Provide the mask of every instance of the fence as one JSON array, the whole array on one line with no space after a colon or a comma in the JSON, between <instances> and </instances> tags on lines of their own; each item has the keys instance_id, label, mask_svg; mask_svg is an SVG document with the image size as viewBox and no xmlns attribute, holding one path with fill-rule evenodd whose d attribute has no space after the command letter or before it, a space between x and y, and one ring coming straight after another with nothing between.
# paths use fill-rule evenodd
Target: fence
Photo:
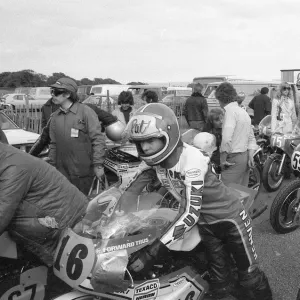
<instances>
[{"instance_id":1,"label":"fence","mask_svg":"<svg viewBox=\"0 0 300 300\"><path fill-rule=\"evenodd\" d=\"M28 131L34 132L40 134L42 129L41 126L41 116L42 118L41 109L41 105L19 105L14 109L10 107L4 110L7 115L21 128ZM181 131L183 132L188 129L188 125L183 114L184 101L182 101L182 98L175 99L173 102L166 103L175 113L177 117ZM106 111L111 112L117 107L117 101L112 96L109 100L105 97L101 97L91 96L87 102L94 104ZM146 104L140 97L134 97L134 108L137 109Z\"/></svg>"}]
</instances>

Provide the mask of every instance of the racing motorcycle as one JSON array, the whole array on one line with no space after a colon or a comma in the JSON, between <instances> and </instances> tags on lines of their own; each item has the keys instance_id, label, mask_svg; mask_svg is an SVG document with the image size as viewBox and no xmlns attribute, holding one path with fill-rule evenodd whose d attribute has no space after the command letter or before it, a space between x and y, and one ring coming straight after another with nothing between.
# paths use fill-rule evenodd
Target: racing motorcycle
<instances>
[{"instance_id":1,"label":"racing motorcycle","mask_svg":"<svg viewBox=\"0 0 300 300\"><path fill-rule=\"evenodd\" d=\"M273 153L273 152L272 148L270 144L271 132L271 116L269 115L265 117L264 117L259 124L257 129L258 131L256 138L257 145L261 148L262 152L261 163L262 167L268 156Z\"/></svg>"},{"instance_id":2,"label":"racing motorcycle","mask_svg":"<svg viewBox=\"0 0 300 300\"><path fill-rule=\"evenodd\" d=\"M130 271L128 267L138 252L160 238L178 216L179 207L169 195L158 192L143 192L139 195L125 195L125 202L120 201L121 192L118 186L113 186L97 196L89 203L85 218L74 227L66 229L61 235L55 255L53 268L56 280L56 290L61 291L56 296L53 292L51 297L45 296L47 291L54 289L54 285L49 285L49 277L53 275L51 270L17 251L15 244L5 232L0 238L0 256L1 260L0 295L0 300L51 300L91 300L95 299L134 300L150 299L163 300L198 300L205 299L205 294L209 288L207 281L208 276L207 265L197 226L193 227L189 232L184 233L183 238L177 240L163 257L156 256L152 268L137 273ZM242 193L241 199L247 208L254 195Z\"/></svg>"},{"instance_id":3,"label":"racing motorcycle","mask_svg":"<svg viewBox=\"0 0 300 300\"><path fill-rule=\"evenodd\" d=\"M276 232L281 234L291 232L297 229L300 225L300 165L300 144L295 149L292 155L291 162L291 168L293 169L296 179L283 186L275 198L272 204L270 212L270 222L273 228Z\"/></svg>"},{"instance_id":4,"label":"racing motorcycle","mask_svg":"<svg viewBox=\"0 0 300 300\"><path fill-rule=\"evenodd\" d=\"M272 134L270 142L273 152L267 159L264 165L262 175L262 180L264 188L268 191L271 192L278 190L282 183L285 175L289 176L291 170L290 167L291 159L293 152L294 148L300 143L300 125L298 121L294 128L293 132L287 134L277 133Z\"/></svg>"}]
</instances>

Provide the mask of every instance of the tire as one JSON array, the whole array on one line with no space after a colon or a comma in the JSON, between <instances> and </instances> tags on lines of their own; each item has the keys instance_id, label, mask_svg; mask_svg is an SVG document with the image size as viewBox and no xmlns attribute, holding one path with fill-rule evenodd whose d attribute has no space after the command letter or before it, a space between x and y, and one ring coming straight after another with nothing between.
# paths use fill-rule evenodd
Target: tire
<instances>
[{"instance_id":1,"label":"tire","mask_svg":"<svg viewBox=\"0 0 300 300\"><path fill-rule=\"evenodd\" d=\"M300 189L300 180L298 179L292 181L288 184L283 187L277 195L274 200L271 207L270 214L270 221L271 225L276 232L282 234L291 232L297 229L300 225L297 219L299 219L299 212L294 209L299 206L300 198L293 193ZM286 218L287 212L290 216L288 223ZM282 215L285 220L281 220ZM294 222L296 217L296 223Z\"/></svg>"},{"instance_id":2,"label":"tire","mask_svg":"<svg viewBox=\"0 0 300 300\"><path fill-rule=\"evenodd\" d=\"M256 165L250 170L249 178L249 182L248 187L251 188L256 189L254 190L259 190L261 185L261 168L258 164L254 164Z\"/></svg>"},{"instance_id":3,"label":"tire","mask_svg":"<svg viewBox=\"0 0 300 300\"><path fill-rule=\"evenodd\" d=\"M283 156L277 153L274 153L269 156L264 165L262 173L262 180L264 188L269 192L272 192L278 190L282 183L284 178L284 173L285 163L283 166L282 174L279 175L281 176L277 176L276 173L280 165L282 157Z\"/></svg>"}]
</instances>

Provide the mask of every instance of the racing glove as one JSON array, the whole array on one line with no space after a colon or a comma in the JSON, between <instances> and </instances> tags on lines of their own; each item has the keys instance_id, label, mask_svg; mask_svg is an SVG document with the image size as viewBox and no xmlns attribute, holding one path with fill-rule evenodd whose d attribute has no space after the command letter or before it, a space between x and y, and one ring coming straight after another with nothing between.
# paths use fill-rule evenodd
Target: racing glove
<instances>
[{"instance_id":1,"label":"racing glove","mask_svg":"<svg viewBox=\"0 0 300 300\"><path fill-rule=\"evenodd\" d=\"M140 272L141 270L146 271L150 269L154 264L157 259L158 258L163 256L168 252L168 248L159 240L156 240L150 245L142 249L136 253L130 258L129 269L130 270L136 272Z\"/></svg>"}]
</instances>

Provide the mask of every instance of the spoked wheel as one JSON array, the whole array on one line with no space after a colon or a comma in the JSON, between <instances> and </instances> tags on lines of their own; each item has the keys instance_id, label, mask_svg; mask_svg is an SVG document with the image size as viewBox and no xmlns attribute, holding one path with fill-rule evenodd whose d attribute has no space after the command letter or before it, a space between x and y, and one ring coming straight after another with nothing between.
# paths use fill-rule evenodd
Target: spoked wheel
<instances>
[{"instance_id":1,"label":"spoked wheel","mask_svg":"<svg viewBox=\"0 0 300 300\"><path fill-rule=\"evenodd\" d=\"M282 155L275 153L271 155L270 155L266 161L264 167L263 166L262 179L263 185L266 190L270 192L276 191L279 188L283 181L284 177L284 169L285 165L284 163L283 168L280 174L278 173L282 158Z\"/></svg>"},{"instance_id":2,"label":"spoked wheel","mask_svg":"<svg viewBox=\"0 0 300 300\"><path fill-rule=\"evenodd\" d=\"M251 188L255 190L259 190L261 183L261 170L260 166L256 164L253 168L250 169L249 180L248 187Z\"/></svg>"},{"instance_id":3,"label":"spoked wheel","mask_svg":"<svg viewBox=\"0 0 300 300\"><path fill-rule=\"evenodd\" d=\"M295 230L299 227L300 213L300 180L296 179L285 186L282 189L277 195L274 200L271 208L270 215L270 221L272 226L276 232L281 233L286 233L291 232Z\"/></svg>"}]
</instances>

